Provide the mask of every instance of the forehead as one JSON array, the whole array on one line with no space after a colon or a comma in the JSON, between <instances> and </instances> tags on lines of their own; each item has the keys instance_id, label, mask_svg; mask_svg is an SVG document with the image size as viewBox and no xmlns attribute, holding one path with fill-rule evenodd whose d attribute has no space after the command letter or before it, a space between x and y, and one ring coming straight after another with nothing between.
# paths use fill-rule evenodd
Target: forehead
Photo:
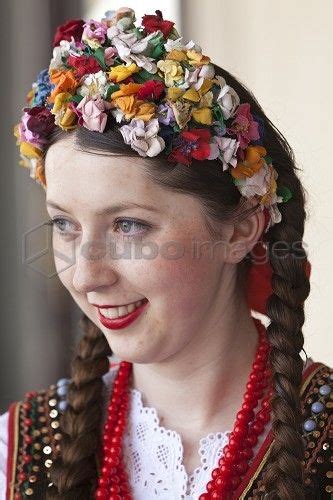
<instances>
[{"instance_id":1,"label":"forehead","mask_svg":"<svg viewBox=\"0 0 333 500\"><path fill-rule=\"evenodd\" d=\"M99 201L102 207L107 200L127 200L138 201L143 200L158 203L156 204L168 203L174 198L175 194L162 188L155 183L144 174L150 164L140 157L127 157L107 155L100 155L99 152L91 153L80 151L74 142L72 135L52 145L48 150L45 161L45 171L47 186L47 198L58 202L69 203L75 201L87 207L91 205L98 206Z\"/></svg>"}]
</instances>

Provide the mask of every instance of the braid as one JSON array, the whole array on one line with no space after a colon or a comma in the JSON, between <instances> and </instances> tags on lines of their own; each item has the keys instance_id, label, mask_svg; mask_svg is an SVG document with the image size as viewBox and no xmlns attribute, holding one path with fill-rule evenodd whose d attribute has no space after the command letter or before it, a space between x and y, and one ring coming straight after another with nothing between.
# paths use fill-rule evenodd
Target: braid
<instances>
[{"instance_id":1,"label":"braid","mask_svg":"<svg viewBox=\"0 0 333 500\"><path fill-rule=\"evenodd\" d=\"M54 461L50 470L50 481L54 484L48 488L46 499L51 500L55 499L70 500L90 500L92 492L96 486L97 473L95 455L100 444L100 439L103 404L103 382L102 377L109 369L109 363L108 356L111 355L111 350L101 330L84 314L80 320L80 326L84 333L83 337L77 345L76 352L71 364L71 383L69 384L67 397L68 403L66 410L61 417L61 425L63 432L63 437L60 442L61 450L58 458Z\"/></svg>"},{"instance_id":2,"label":"braid","mask_svg":"<svg viewBox=\"0 0 333 500\"><path fill-rule=\"evenodd\" d=\"M272 294L267 303L267 313L271 321L267 329L268 340L271 346L270 365L273 376L274 393L272 400L272 429L275 441L272 448L264 480L264 486L269 498L282 500L287 499L303 500L305 498L303 469L304 447L301 432L301 417L300 394L303 366L303 362L300 355L304 342L302 328L304 321L304 302L310 291L310 284L305 272L306 254L302 244L305 217L304 204L304 192L299 180L293 172L285 172L279 169L282 185L292 186L293 198L281 207L282 222L272 227L267 234L270 263L272 268Z\"/></svg>"}]
</instances>

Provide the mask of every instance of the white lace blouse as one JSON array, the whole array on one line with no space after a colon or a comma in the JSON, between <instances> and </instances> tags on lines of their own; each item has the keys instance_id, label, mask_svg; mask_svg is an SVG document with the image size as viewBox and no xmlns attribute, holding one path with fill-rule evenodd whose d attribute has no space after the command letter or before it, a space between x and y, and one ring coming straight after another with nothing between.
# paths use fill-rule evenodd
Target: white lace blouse
<instances>
[{"instance_id":1,"label":"white lace blouse","mask_svg":"<svg viewBox=\"0 0 333 500\"><path fill-rule=\"evenodd\" d=\"M155 408L144 406L142 393L136 389L130 389L130 399L131 403L127 427L124 437L123 448L125 461L133 496L137 500L159 499L170 500L197 500L204 491L207 483L211 478L211 471L218 466L218 461L228 440L229 431L224 430L217 433L211 433L199 440L198 447L198 454L200 458L200 465L193 471L187 471L183 463L183 448L181 436L177 432L160 426L159 419ZM8 411L0 416L0 500L6 500L6 485L7 437ZM105 404L104 419L106 416L106 410L110 392L118 368L113 368L103 376L105 384ZM254 450L254 455L258 451L270 428L268 423ZM308 358L304 369L314 361Z\"/></svg>"}]
</instances>

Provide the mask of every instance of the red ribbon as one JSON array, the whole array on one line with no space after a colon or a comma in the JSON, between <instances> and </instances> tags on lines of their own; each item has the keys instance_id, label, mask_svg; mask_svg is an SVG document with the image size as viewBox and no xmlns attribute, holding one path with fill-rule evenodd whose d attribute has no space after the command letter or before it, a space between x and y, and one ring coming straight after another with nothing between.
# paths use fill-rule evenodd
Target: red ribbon
<instances>
[{"instance_id":1,"label":"red ribbon","mask_svg":"<svg viewBox=\"0 0 333 500\"><path fill-rule=\"evenodd\" d=\"M250 308L262 314L267 315L266 303L272 292L271 280L272 278L272 268L269 261L268 250L263 245L263 238L264 230L259 240L251 252L255 258L250 267L247 275L246 292L247 303ZM305 265L305 271L306 275L310 280L311 268L311 264L307 259ZM265 217L265 229L266 229L270 216L268 211L265 207L264 211Z\"/></svg>"}]
</instances>

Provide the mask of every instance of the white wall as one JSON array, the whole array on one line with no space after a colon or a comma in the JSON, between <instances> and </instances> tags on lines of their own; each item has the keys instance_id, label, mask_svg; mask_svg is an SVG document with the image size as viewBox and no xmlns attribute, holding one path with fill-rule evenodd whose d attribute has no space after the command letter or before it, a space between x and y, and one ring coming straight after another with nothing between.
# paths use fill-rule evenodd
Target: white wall
<instances>
[{"instance_id":1,"label":"white wall","mask_svg":"<svg viewBox=\"0 0 333 500\"><path fill-rule=\"evenodd\" d=\"M157 2L153 0L145 0L141 2L130 0L83 0L83 3L85 11L84 19L92 18L97 20L101 18L107 10L116 10L121 7L129 7L135 10L136 16L138 23L136 24L140 24L141 18L144 14L154 14L156 9L162 10L164 19L173 20L179 26L179 19L180 6L178 0L168 0L165 5L161 2Z\"/></svg>"},{"instance_id":2,"label":"white wall","mask_svg":"<svg viewBox=\"0 0 333 500\"><path fill-rule=\"evenodd\" d=\"M214 61L241 79L254 93L268 115L287 138L295 152L298 165L302 170L300 176L308 193L308 218L304 239L309 251L309 259L312 264L311 293L306 302L306 320L303 331L305 336L305 350L315 359L332 365L333 359L333 303L333 163L332 159L333 107L333 36L332 32L333 4L332 0L305 0L301 2L286 0L208 0L204 2L197 0L182 0L183 32L187 39L194 39Z\"/></svg>"}]
</instances>

